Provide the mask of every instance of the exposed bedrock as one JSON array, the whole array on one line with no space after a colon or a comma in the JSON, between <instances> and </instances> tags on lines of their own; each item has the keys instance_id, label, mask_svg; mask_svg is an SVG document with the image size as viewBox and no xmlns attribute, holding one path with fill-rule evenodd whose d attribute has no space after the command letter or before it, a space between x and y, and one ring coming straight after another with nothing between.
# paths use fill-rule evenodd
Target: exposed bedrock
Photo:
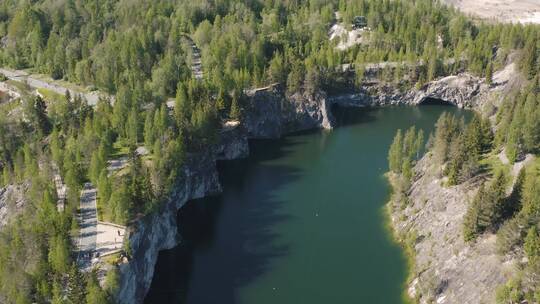
<instances>
[{"instance_id":1,"label":"exposed bedrock","mask_svg":"<svg viewBox=\"0 0 540 304\"><path fill-rule=\"evenodd\" d=\"M177 211L189 200L217 194L221 192L215 161L246 157L249 152L248 139L263 138L278 138L288 133L302 130L322 128L331 130L335 125L331 110L333 104L345 107L379 106L400 104L417 105L429 98L440 99L459 107L475 108L480 106L486 94L497 89L497 84L490 87L483 83L482 79L466 74L460 74L431 82L419 89L403 91L390 84L377 84L364 87L356 93L329 97L325 92L286 94L282 87L278 85L271 86L246 92L247 98L241 123L227 127L220 133L218 143L202 155L189 158L186 162L183 176L178 179L169 199L155 213L140 220L130 229L129 238L132 256L130 261L120 266L120 287L117 296L118 303L142 303L151 283L159 251L173 248L181 242L181 237L177 231Z\"/></svg>"}]
</instances>

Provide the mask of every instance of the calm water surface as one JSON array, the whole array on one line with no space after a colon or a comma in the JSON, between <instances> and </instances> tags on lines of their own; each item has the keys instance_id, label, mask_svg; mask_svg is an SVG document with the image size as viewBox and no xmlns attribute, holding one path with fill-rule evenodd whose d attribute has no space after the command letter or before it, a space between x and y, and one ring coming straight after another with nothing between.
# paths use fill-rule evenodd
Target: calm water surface
<instances>
[{"instance_id":1,"label":"calm water surface","mask_svg":"<svg viewBox=\"0 0 540 304\"><path fill-rule=\"evenodd\" d=\"M393 243L385 227L383 207L389 196L389 187L383 175L387 170L387 152L397 128L406 129L415 124L426 132L426 138L440 114L444 111L465 115L471 115L452 107L431 105L418 107L399 107L338 111L337 115L343 126L330 132L320 131L290 136L280 140L255 141L251 143L251 155L248 159L221 163L219 167L224 191L219 197L190 201L179 213L180 233L186 239L182 245L160 254L151 288L145 303L235 304L364 303L401 303L406 275L406 262L400 248Z\"/></svg>"}]
</instances>

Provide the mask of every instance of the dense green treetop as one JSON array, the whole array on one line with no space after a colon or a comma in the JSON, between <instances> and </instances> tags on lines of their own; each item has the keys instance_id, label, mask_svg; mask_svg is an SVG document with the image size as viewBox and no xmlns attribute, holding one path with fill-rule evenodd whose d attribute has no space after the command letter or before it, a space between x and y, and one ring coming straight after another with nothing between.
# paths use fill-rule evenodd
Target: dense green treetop
<instances>
[{"instance_id":1,"label":"dense green treetop","mask_svg":"<svg viewBox=\"0 0 540 304\"><path fill-rule=\"evenodd\" d=\"M301 91L312 94L321 89L331 89L341 80L341 64L352 63L357 73L356 85L361 85L364 64L385 61L413 63L413 68L402 67L381 73L380 80L401 82L405 77L409 85L421 84L440 76L463 70L491 78L494 71L502 66L513 51L519 55L519 66L527 78L534 79L539 63L539 27L473 22L463 15L432 0L248 0L5 0L0 2L0 65L40 73L109 93L116 101L102 100L93 108L80 96L46 96L42 98L23 93L20 110L15 103L0 104L0 187L24 186L27 205L0 233L0 303L99 303L110 300L114 288L100 289L93 275L84 276L77 271L71 236L78 233L76 216L82 184L90 181L98 188L98 206L101 219L127 225L157 209L183 173L181 169L187 154L204 152L216 140L221 121L229 119L241 120L244 113L245 89L276 83L281 83L289 94ZM447 174L453 184L476 172L475 162L491 143L487 126L481 119L467 126L446 116L436 134L434 152L441 163L451 162ZM504 104L499 115L500 130L494 140L497 147L504 145L510 157L538 149L537 114L538 96L531 90ZM400 137L389 156L392 169L411 179L415 162L421 149L422 135L411 129ZM355 16L365 16L369 30L365 32L367 42L342 51L327 37L337 13L348 28ZM66 209L56 209L57 194L52 180L57 170L68 187ZM192 71L194 52L200 52L204 79L196 80ZM108 160L127 158L126 168L109 175ZM134 150L143 146L150 152L139 156ZM167 108L166 101L174 98L174 110ZM524 210L534 210L532 205L523 200Z\"/></svg>"}]
</instances>

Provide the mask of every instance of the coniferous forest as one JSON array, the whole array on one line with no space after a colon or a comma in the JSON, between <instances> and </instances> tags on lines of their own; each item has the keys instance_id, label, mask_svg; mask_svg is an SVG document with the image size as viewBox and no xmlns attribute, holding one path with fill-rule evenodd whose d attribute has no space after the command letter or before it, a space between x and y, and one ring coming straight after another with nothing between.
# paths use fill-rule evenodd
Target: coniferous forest
<instances>
[{"instance_id":1,"label":"coniferous forest","mask_svg":"<svg viewBox=\"0 0 540 304\"><path fill-rule=\"evenodd\" d=\"M0 189L23 194L7 203L14 216L0 230L0 303L114 303L119 273L114 269L107 274L104 286L99 286L97 273L83 273L77 268L74 238L78 233L77 215L81 191L87 182L96 186L99 220L128 226L159 209L182 174L187 157L203 153L217 141L222 122L243 119L247 90L278 83L288 95L298 92L310 94L343 86L342 65L350 64L356 76L355 86L362 87L365 67L371 63L397 62L397 68L380 71L377 76L382 82L413 88L443 76L465 71L491 82L494 71L502 68L510 56L517 53L519 69L529 83L525 89L509 94L497 111L495 122L480 114L465 122L449 115L440 116L435 134L426 134L414 128L397 134L389 153L390 170L400 175L400 191L405 193L415 178L414 167L426 149L442 167L448 186L458 185L483 173L483 160L494 151L504 150L510 162L517 162L526 154L538 154L540 147L540 26L474 21L453 9L431 0L190 0L2 0L0 4L0 67L24 71L102 94L96 105L90 105L83 95L45 93L35 95L26 84L17 83L21 93L16 102L0 103ZM472 242L485 231L497 231L502 252L523 247L529 262L521 277L513 280L499 292L502 303L527 299L540 300L539 282L533 280L540 271L540 227L538 223L540 180L536 167L523 169L513 194L506 196L507 175L503 170L495 172L483 181L466 215L463 229L466 240ZM328 37L329 28L336 20L336 11L343 23L350 27L355 16L365 16L370 33L368 42L341 51ZM67 189L65 207L61 210L56 207L59 196L54 183L54 175L62 176ZM193 70L194 52L200 52L202 79L197 78ZM109 161L124 158L126 165L116 173L109 172ZM125 242L124 251L129 259L129 242ZM428 148L423 143L429 137Z\"/></svg>"},{"instance_id":2,"label":"coniferous forest","mask_svg":"<svg viewBox=\"0 0 540 304\"><path fill-rule=\"evenodd\" d=\"M538 232L539 228L538 207L539 181L537 161L525 162L526 157L537 156L540 139L539 108L540 94L538 51L538 38L522 51L522 74L530 80L526 85L508 94L495 112L482 112L475 114L469 122L444 112L437 121L435 132L429 135L425 150L442 178L443 187L452 187L468 183L479 188L469 204L463 220L462 234L465 241L472 244L484 233L494 233L497 237L497 249L499 254L523 254L527 262L509 282L498 289L496 295L497 303L518 303L522 301L533 303L540 301L538 274L540 270L538 261L540 240ZM396 177L393 185L403 209L408 203L408 193L417 177L413 166L417 164L418 158L415 152L422 151L422 133L416 133L413 127L402 136L402 131L398 130L388 154L389 168ZM512 186L511 165L518 162L524 162ZM503 157L509 164L504 165L498 158ZM530 64L535 67L530 71Z\"/></svg>"}]
</instances>

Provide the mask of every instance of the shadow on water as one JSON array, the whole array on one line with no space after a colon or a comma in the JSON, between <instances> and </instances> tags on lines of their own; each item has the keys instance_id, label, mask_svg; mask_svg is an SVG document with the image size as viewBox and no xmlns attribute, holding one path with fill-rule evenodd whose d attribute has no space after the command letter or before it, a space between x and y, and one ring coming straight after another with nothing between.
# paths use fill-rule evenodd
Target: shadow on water
<instances>
[{"instance_id":1,"label":"shadow on water","mask_svg":"<svg viewBox=\"0 0 540 304\"><path fill-rule=\"evenodd\" d=\"M453 107L453 105L447 101L437 98L429 97L425 97L420 103L420 105L425 106L434 106L432 105L439 106L446 106Z\"/></svg>"},{"instance_id":2,"label":"shadow on water","mask_svg":"<svg viewBox=\"0 0 540 304\"><path fill-rule=\"evenodd\" d=\"M238 303L237 290L251 282L271 269L273 260L288 255L289 245L285 244L275 245L275 241L280 236L271 229L281 222L291 220L292 216L281 211L284 202L273 195L276 190L299 178L301 173L297 168L267 163L287 155L291 146L295 144L287 139L279 140L258 140L250 143L251 155L248 159L222 162L217 165L224 190L222 195L188 202L178 213L179 232L183 239L182 244L170 250L160 252L153 281L144 303L214 303L231 304Z\"/></svg>"},{"instance_id":3,"label":"shadow on water","mask_svg":"<svg viewBox=\"0 0 540 304\"><path fill-rule=\"evenodd\" d=\"M345 107L334 104L331 109L331 111L335 119L336 124L339 126L346 126L362 124L368 123L372 122L376 120L374 114L377 110L376 108L368 107Z\"/></svg>"}]
</instances>

